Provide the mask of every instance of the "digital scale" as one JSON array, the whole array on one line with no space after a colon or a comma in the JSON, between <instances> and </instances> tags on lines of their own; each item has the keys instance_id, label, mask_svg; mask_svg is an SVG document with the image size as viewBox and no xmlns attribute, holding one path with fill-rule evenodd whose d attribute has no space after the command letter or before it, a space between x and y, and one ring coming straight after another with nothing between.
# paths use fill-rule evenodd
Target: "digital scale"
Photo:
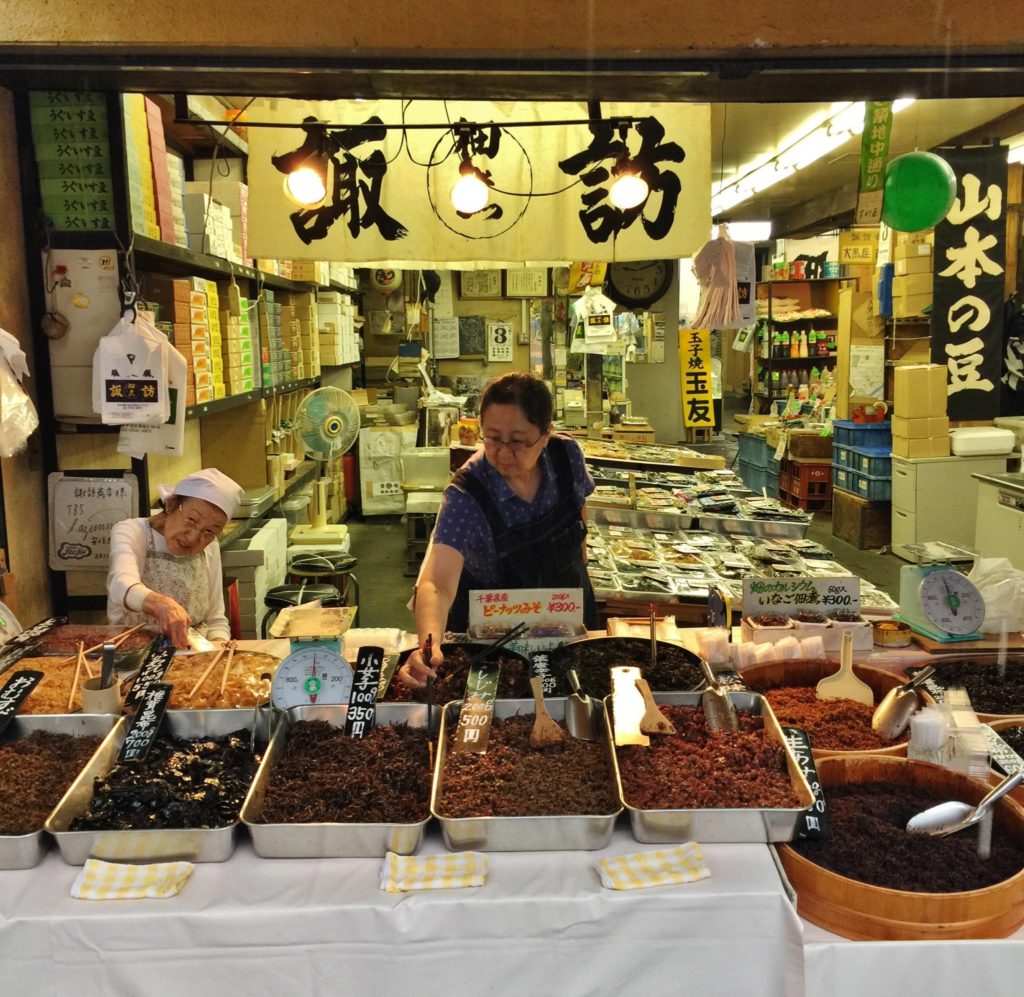
<instances>
[{"instance_id":1,"label":"digital scale","mask_svg":"<svg viewBox=\"0 0 1024 997\"><path fill-rule=\"evenodd\" d=\"M979 640L978 632L984 621L986 611L983 597L975 585L963 574L946 562L922 565L905 565L901 568L899 611L894 618L908 624L913 630L940 643Z\"/></svg>"}]
</instances>

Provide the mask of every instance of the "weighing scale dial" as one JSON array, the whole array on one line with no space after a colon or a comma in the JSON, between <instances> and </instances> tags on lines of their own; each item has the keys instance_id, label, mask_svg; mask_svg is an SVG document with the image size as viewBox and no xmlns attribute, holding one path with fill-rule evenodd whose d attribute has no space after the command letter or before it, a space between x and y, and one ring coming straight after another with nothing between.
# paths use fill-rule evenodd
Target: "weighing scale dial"
<instances>
[{"instance_id":1,"label":"weighing scale dial","mask_svg":"<svg viewBox=\"0 0 1024 997\"><path fill-rule=\"evenodd\" d=\"M319 646L298 649L282 661L274 676L271 696L274 707L281 710L297 706L348 704L353 683L352 667L335 651Z\"/></svg>"},{"instance_id":2,"label":"weighing scale dial","mask_svg":"<svg viewBox=\"0 0 1024 997\"><path fill-rule=\"evenodd\" d=\"M950 634L963 635L973 633L981 627L985 616L984 601L979 591L967 577L954 569L940 569L928 573L921 581L919 591L921 608L931 622L936 626Z\"/></svg>"}]
</instances>

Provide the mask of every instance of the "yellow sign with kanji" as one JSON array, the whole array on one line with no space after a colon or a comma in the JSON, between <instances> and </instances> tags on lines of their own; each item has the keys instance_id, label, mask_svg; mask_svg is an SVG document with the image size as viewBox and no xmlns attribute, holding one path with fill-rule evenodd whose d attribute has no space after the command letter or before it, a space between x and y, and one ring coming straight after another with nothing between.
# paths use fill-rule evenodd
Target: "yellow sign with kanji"
<instances>
[{"instance_id":1,"label":"yellow sign with kanji","mask_svg":"<svg viewBox=\"0 0 1024 997\"><path fill-rule=\"evenodd\" d=\"M706 329L681 329L679 333L679 357L681 384L681 394L684 426L695 428L714 427L714 414L712 397L710 342L710 331Z\"/></svg>"},{"instance_id":2,"label":"yellow sign with kanji","mask_svg":"<svg viewBox=\"0 0 1024 997\"><path fill-rule=\"evenodd\" d=\"M876 225L867 227L855 228L839 232L839 264L844 265L863 265L874 266L877 258L879 241L879 229Z\"/></svg>"}]
</instances>

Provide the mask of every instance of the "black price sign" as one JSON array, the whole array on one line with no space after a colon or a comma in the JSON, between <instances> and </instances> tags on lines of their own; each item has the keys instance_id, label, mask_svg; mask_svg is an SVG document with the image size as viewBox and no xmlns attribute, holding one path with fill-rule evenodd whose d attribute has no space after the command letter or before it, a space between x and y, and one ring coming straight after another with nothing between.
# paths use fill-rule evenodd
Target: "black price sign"
<instances>
[{"instance_id":1,"label":"black price sign","mask_svg":"<svg viewBox=\"0 0 1024 997\"><path fill-rule=\"evenodd\" d=\"M781 726L787 746L792 752L800 770L806 779L815 798L815 802L804 811L798 822L794 840L815 839L823 839L828 837L830 832L824 792L818 777L813 757L811 744L808 734L802 729L790 726Z\"/></svg>"},{"instance_id":2,"label":"black price sign","mask_svg":"<svg viewBox=\"0 0 1024 997\"><path fill-rule=\"evenodd\" d=\"M161 682L173 658L175 651L175 647L165 636L161 636L153 644L125 700L125 706L132 708L137 707L149 688Z\"/></svg>"},{"instance_id":3,"label":"black price sign","mask_svg":"<svg viewBox=\"0 0 1024 997\"><path fill-rule=\"evenodd\" d=\"M2 671L28 654L32 650L32 645L22 645L7 643L0 650L0 671Z\"/></svg>"},{"instance_id":4,"label":"black price sign","mask_svg":"<svg viewBox=\"0 0 1024 997\"><path fill-rule=\"evenodd\" d=\"M348 706L344 731L345 736L355 739L362 739L373 729L375 721L375 711L384 652L383 647L369 646L360 648L354 672L353 683Z\"/></svg>"},{"instance_id":5,"label":"black price sign","mask_svg":"<svg viewBox=\"0 0 1024 997\"><path fill-rule=\"evenodd\" d=\"M14 645L20 645L35 644L43 636L51 630L58 626L67 624L68 620L66 616L48 618L41 621L13 636L7 643Z\"/></svg>"},{"instance_id":6,"label":"black price sign","mask_svg":"<svg viewBox=\"0 0 1024 997\"><path fill-rule=\"evenodd\" d=\"M544 652L534 652L530 654L532 675L541 678L543 690L546 696L554 695L557 691L557 677L551 672L549 652Z\"/></svg>"},{"instance_id":7,"label":"black price sign","mask_svg":"<svg viewBox=\"0 0 1024 997\"><path fill-rule=\"evenodd\" d=\"M16 714L22 703L32 691L43 677L43 672L30 670L19 670L13 674L0 691L0 735L2 735Z\"/></svg>"},{"instance_id":8,"label":"black price sign","mask_svg":"<svg viewBox=\"0 0 1024 997\"><path fill-rule=\"evenodd\" d=\"M452 751L456 753L486 753L501 666L496 662L481 662L472 665L467 681L466 691L454 736Z\"/></svg>"},{"instance_id":9,"label":"black price sign","mask_svg":"<svg viewBox=\"0 0 1024 997\"><path fill-rule=\"evenodd\" d=\"M165 714L172 690L172 686L168 684L158 684L152 686L147 690L129 727L117 758L118 763L144 761L158 733Z\"/></svg>"}]
</instances>

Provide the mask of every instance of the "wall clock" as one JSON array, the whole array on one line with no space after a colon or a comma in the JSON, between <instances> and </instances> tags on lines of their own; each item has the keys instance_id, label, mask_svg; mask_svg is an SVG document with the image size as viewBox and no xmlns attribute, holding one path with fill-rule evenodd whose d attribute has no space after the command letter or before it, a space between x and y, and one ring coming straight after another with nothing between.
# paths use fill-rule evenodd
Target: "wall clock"
<instances>
[{"instance_id":1,"label":"wall clock","mask_svg":"<svg viewBox=\"0 0 1024 997\"><path fill-rule=\"evenodd\" d=\"M604 293L615 302L628 308L640 308L652 304L663 296L671 285L675 269L675 260L656 260L654 261L620 262L609 264L604 289Z\"/></svg>"}]
</instances>

